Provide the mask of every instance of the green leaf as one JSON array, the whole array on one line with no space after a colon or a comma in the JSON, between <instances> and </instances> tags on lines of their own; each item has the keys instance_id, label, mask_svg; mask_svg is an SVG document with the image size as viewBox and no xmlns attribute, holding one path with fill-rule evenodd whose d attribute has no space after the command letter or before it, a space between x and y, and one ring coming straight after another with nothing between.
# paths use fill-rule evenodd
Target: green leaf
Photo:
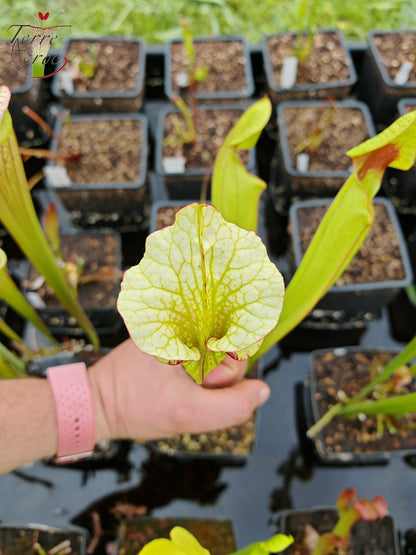
<instances>
[{"instance_id":1,"label":"green leaf","mask_svg":"<svg viewBox=\"0 0 416 555\"><path fill-rule=\"evenodd\" d=\"M118 301L118 307L132 338L140 349L172 364L181 363L194 380L200 382L228 353L235 358L247 358L258 348L262 339L277 323L283 302L284 288L282 276L268 258L265 247L258 236L224 220L219 212L210 205L194 203L186 206L177 213L174 225L153 233L147 238L145 254L140 263L125 273Z\"/></svg>"},{"instance_id":2,"label":"green leaf","mask_svg":"<svg viewBox=\"0 0 416 555\"><path fill-rule=\"evenodd\" d=\"M39 222L32 200L16 137L13 128L10 113L6 111L0 124L0 220L10 233L23 252L53 289L61 303L86 332L91 342L96 347L100 346L98 336L91 322L77 299L76 295L67 282L57 263L53 253Z\"/></svg>"},{"instance_id":3,"label":"green leaf","mask_svg":"<svg viewBox=\"0 0 416 555\"><path fill-rule=\"evenodd\" d=\"M258 207L260 196L266 185L263 180L247 171L239 156L238 151L242 149L248 150L254 147L263 129L271 117L271 103L267 96L254 103L246 110L228 134L218 152L214 166L212 180L212 203L221 213L225 219L247 230L257 231Z\"/></svg>"},{"instance_id":4,"label":"green leaf","mask_svg":"<svg viewBox=\"0 0 416 555\"><path fill-rule=\"evenodd\" d=\"M0 342L0 379L19 378L27 376L24 362L8 349Z\"/></svg>"},{"instance_id":5,"label":"green leaf","mask_svg":"<svg viewBox=\"0 0 416 555\"><path fill-rule=\"evenodd\" d=\"M410 393L373 401L374 400L365 400L347 404L339 412L339 414L344 416L351 415L356 415L362 413L369 415L373 415L382 414L399 416L408 413L414 413L416 410L416 393Z\"/></svg>"},{"instance_id":6,"label":"green leaf","mask_svg":"<svg viewBox=\"0 0 416 555\"><path fill-rule=\"evenodd\" d=\"M22 294L8 272L7 265L7 254L0 248L0 297L25 319L39 329L53 344L57 344L57 342L50 333L48 329L37 313Z\"/></svg>"}]
</instances>

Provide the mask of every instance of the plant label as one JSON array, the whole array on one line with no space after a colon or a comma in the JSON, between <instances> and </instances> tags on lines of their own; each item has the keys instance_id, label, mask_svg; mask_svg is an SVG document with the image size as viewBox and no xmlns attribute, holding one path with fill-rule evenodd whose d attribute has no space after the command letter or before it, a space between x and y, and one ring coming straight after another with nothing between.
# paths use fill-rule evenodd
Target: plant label
<instances>
[{"instance_id":1,"label":"plant label","mask_svg":"<svg viewBox=\"0 0 416 555\"><path fill-rule=\"evenodd\" d=\"M54 187L63 187L70 186L72 182L69 176L65 167L63 166L45 166L43 170L47 178Z\"/></svg>"},{"instance_id":2,"label":"plant label","mask_svg":"<svg viewBox=\"0 0 416 555\"><path fill-rule=\"evenodd\" d=\"M400 85L398 86L403 85L408 82L413 65L413 63L409 61L405 61L401 66L397 74L396 75L394 80L395 84Z\"/></svg>"},{"instance_id":3,"label":"plant label","mask_svg":"<svg viewBox=\"0 0 416 555\"><path fill-rule=\"evenodd\" d=\"M60 72L59 71L58 82L58 88L63 92L70 95L74 93L74 85L72 75L70 71L64 70Z\"/></svg>"},{"instance_id":4,"label":"plant label","mask_svg":"<svg viewBox=\"0 0 416 555\"><path fill-rule=\"evenodd\" d=\"M296 161L296 170L302 173L305 173L309 171L309 154L305 153L301 153L297 156Z\"/></svg>"},{"instance_id":5,"label":"plant label","mask_svg":"<svg viewBox=\"0 0 416 555\"><path fill-rule=\"evenodd\" d=\"M167 174L181 174L185 172L185 158L181 156L173 156L169 157L164 157L162 160L162 166L164 170Z\"/></svg>"},{"instance_id":6,"label":"plant label","mask_svg":"<svg viewBox=\"0 0 416 555\"><path fill-rule=\"evenodd\" d=\"M283 59L283 63L281 73L280 84L281 88L286 89L290 89L294 86L296 82L298 63L298 58L295 56L288 56Z\"/></svg>"}]
</instances>

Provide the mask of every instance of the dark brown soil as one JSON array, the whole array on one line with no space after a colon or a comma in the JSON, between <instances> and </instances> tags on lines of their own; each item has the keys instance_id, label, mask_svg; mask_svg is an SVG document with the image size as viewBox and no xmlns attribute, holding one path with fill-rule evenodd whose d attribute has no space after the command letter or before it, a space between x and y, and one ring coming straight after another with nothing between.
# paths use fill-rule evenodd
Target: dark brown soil
<instances>
[{"instance_id":1,"label":"dark brown soil","mask_svg":"<svg viewBox=\"0 0 416 555\"><path fill-rule=\"evenodd\" d=\"M375 204L375 220L367 236L356 254L342 275L337 281L335 285L341 285L399 280L404 279L405 275L399 248L398 239L385 207L381 204ZM326 206L300 208L298 212L298 217L302 248L304 253L327 209Z\"/></svg>"},{"instance_id":2,"label":"dark brown soil","mask_svg":"<svg viewBox=\"0 0 416 555\"><path fill-rule=\"evenodd\" d=\"M346 555L396 555L395 544L394 531L390 517L384 517L386 518L374 521L360 521L355 524L352 529L350 544ZM295 540L294 544L284 552L293 555L311 555L311 551L302 545L305 525L309 524L315 528L320 534L331 531L337 520L337 514L335 509L318 509L315 511L300 511L289 516L286 524L285 533L292 534Z\"/></svg>"},{"instance_id":3,"label":"dark brown soil","mask_svg":"<svg viewBox=\"0 0 416 555\"><path fill-rule=\"evenodd\" d=\"M96 119L88 120L73 121L69 124L64 124L61 131L61 137L65 144L67 149L74 153L81 153L80 157L67 162L57 161L57 164L66 166L67 172L72 182L79 184L117 182L139 181L140 165L140 153L142 146L142 129L140 120L132 119L114 119L102 120Z\"/></svg>"},{"instance_id":4,"label":"dark brown soil","mask_svg":"<svg viewBox=\"0 0 416 555\"><path fill-rule=\"evenodd\" d=\"M13 57L17 55L12 53L12 45L10 41L0 41L0 83L9 87L12 90L24 86L29 76L23 73L23 63L22 67L13 61ZM16 71L15 65L21 71ZM27 70L29 75L30 70L29 65ZM23 48L20 45L19 48Z\"/></svg>"},{"instance_id":5,"label":"dark brown soil","mask_svg":"<svg viewBox=\"0 0 416 555\"><path fill-rule=\"evenodd\" d=\"M80 59L83 63L93 67L93 75L89 76L87 71L77 70L74 82L75 92L80 93L88 91L111 91L130 90L136 87L139 70L139 44L135 42L114 40L104 41L98 41L76 40L69 43L67 58L74 69L79 66Z\"/></svg>"},{"instance_id":6,"label":"dark brown soil","mask_svg":"<svg viewBox=\"0 0 416 555\"><path fill-rule=\"evenodd\" d=\"M142 519L144 518L127 522L123 525L122 536L118 553L121 555L136 555L143 547L147 543L154 539L161 538L169 538L169 533L174 526L182 526L195 536L201 545L213 555L227 555L236 550L235 540L231 522L226 520L188 519L175 519L171 518L151 519Z\"/></svg>"},{"instance_id":7,"label":"dark brown soil","mask_svg":"<svg viewBox=\"0 0 416 555\"><path fill-rule=\"evenodd\" d=\"M409 81L416 82L416 32L405 33L395 32L379 34L373 35L373 41L379 53L381 61L385 67L391 80L394 80L400 68L405 61L413 62L413 66L410 72Z\"/></svg>"},{"instance_id":8,"label":"dark brown soil","mask_svg":"<svg viewBox=\"0 0 416 555\"><path fill-rule=\"evenodd\" d=\"M316 149L307 148L303 151L308 153L310 157L309 172L328 171L344 171L349 169L351 165L351 159L345 153L350 149L369 138L369 131L362 110L354 108L335 106L332 112L330 103L326 102L319 106L310 105L303 107L286 107L284 112L287 140L293 168L296 168L296 158L305 141L311 133L317 132L321 127L322 139ZM319 126L324 122L328 122L323 126Z\"/></svg>"},{"instance_id":9,"label":"dark brown soil","mask_svg":"<svg viewBox=\"0 0 416 555\"><path fill-rule=\"evenodd\" d=\"M168 144L164 144L162 157L183 156L186 160L186 169L197 168L212 168L214 164L216 155L226 136L242 114L244 110L228 109L216 109L210 110L198 109L196 129L197 135L197 144L190 143ZM178 134L172 122L177 118L185 129L184 121L182 115L176 113L174 114L168 114L165 120L164 135L171 142L172 139L178 138ZM241 158L245 163L247 160L247 153L243 152Z\"/></svg>"},{"instance_id":10,"label":"dark brown soil","mask_svg":"<svg viewBox=\"0 0 416 555\"><path fill-rule=\"evenodd\" d=\"M336 353L330 352L317 355L314 361L314 369L317 379L317 391L315 397L320 417L330 408L338 402L337 392L342 391L350 398L359 392L371 379L370 369L375 370L377 364L384 365L393 357L393 353L383 352L375 350L364 350L359 352L351 351L344 353ZM329 453L353 452L358 453L370 453L385 452L391 450L416 449L416 429L409 428L416 425L416 414L410 414L399 420L396 434L392 435L385 428L381 438L377 434L377 426L376 417L371 416L361 419L354 417L336 417L323 429L324 444ZM416 391L416 384L414 380L409 386L403 386L403 392L407 393Z\"/></svg>"},{"instance_id":11,"label":"dark brown soil","mask_svg":"<svg viewBox=\"0 0 416 555\"><path fill-rule=\"evenodd\" d=\"M179 210L184 206L179 205L175 206L160 207L157 213L156 222L156 230L161 229L174 223L175 216L178 210Z\"/></svg>"},{"instance_id":12,"label":"dark brown soil","mask_svg":"<svg viewBox=\"0 0 416 555\"><path fill-rule=\"evenodd\" d=\"M62 258L67 262L76 262L78 258L82 258L84 262L81 280L77 290L80 303L85 308L92 307L115 308L121 279L121 271L117 254L118 244L113 234L107 234L102 237L96 234L82 236L76 233L75 235L62 235L61 242ZM57 307L61 306L49 284L43 282L34 290L48 307ZM33 285L39 274L32 268L29 278L29 289L33 291Z\"/></svg>"},{"instance_id":13,"label":"dark brown soil","mask_svg":"<svg viewBox=\"0 0 416 555\"><path fill-rule=\"evenodd\" d=\"M302 85L331 82L334 81L347 81L351 77L345 53L345 49L340 42L336 33L321 33L317 32L314 37L312 51L305 61L299 63L298 68L296 86ZM267 41L270 59L275 76L276 87L280 87L281 72L284 58L290 56L294 56L294 49L297 44L297 39L296 35L290 34L283 34L269 37Z\"/></svg>"},{"instance_id":14,"label":"dark brown soil","mask_svg":"<svg viewBox=\"0 0 416 555\"><path fill-rule=\"evenodd\" d=\"M247 60L245 55L243 42L235 40L220 40L208 41L194 41L197 68L208 68L208 74L205 80L197 82L196 88L197 92L204 92L213 93L221 91L237 91L247 88L246 68ZM189 65L184 46L181 42L173 42L171 46L172 88L178 93L180 89L175 81L179 73L187 73Z\"/></svg>"}]
</instances>

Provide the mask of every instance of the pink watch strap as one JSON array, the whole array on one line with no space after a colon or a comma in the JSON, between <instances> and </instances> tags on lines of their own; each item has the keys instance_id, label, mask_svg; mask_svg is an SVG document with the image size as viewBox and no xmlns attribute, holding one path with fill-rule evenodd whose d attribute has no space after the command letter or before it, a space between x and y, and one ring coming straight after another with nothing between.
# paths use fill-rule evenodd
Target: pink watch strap
<instances>
[{"instance_id":1,"label":"pink watch strap","mask_svg":"<svg viewBox=\"0 0 416 555\"><path fill-rule=\"evenodd\" d=\"M93 454L95 442L95 421L92 396L85 363L73 363L59 366L49 367L47 371L47 376L52 389L55 401L58 424L58 452L54 461L61 464L79 461Z\"/></svg>"}]
</instances>

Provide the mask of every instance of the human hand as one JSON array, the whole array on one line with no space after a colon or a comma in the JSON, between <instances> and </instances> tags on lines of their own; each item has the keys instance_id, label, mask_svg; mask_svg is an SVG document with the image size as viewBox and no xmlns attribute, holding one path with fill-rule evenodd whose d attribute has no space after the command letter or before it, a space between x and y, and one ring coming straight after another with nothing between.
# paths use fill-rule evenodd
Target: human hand
<instances>
[{"instance_id":1,"label":"human hand","mask_svg":"<svg viewBox=\"0 0 416 555\"><path fill-rule=\"evenodd\" d=\"M120 438L143 440L166 438L177 433L199 433L241 424L248 420L256 408L269 398L269 387L263 382L256 379L243 379L247 365L247 361L236 361L228 357L204 379L202 386L193 381L180 365L173 366L160 362L154 357L141 352L134 344L129 338L88 370L95 407L97 441Z\"/></svg>"}]
</instances>

